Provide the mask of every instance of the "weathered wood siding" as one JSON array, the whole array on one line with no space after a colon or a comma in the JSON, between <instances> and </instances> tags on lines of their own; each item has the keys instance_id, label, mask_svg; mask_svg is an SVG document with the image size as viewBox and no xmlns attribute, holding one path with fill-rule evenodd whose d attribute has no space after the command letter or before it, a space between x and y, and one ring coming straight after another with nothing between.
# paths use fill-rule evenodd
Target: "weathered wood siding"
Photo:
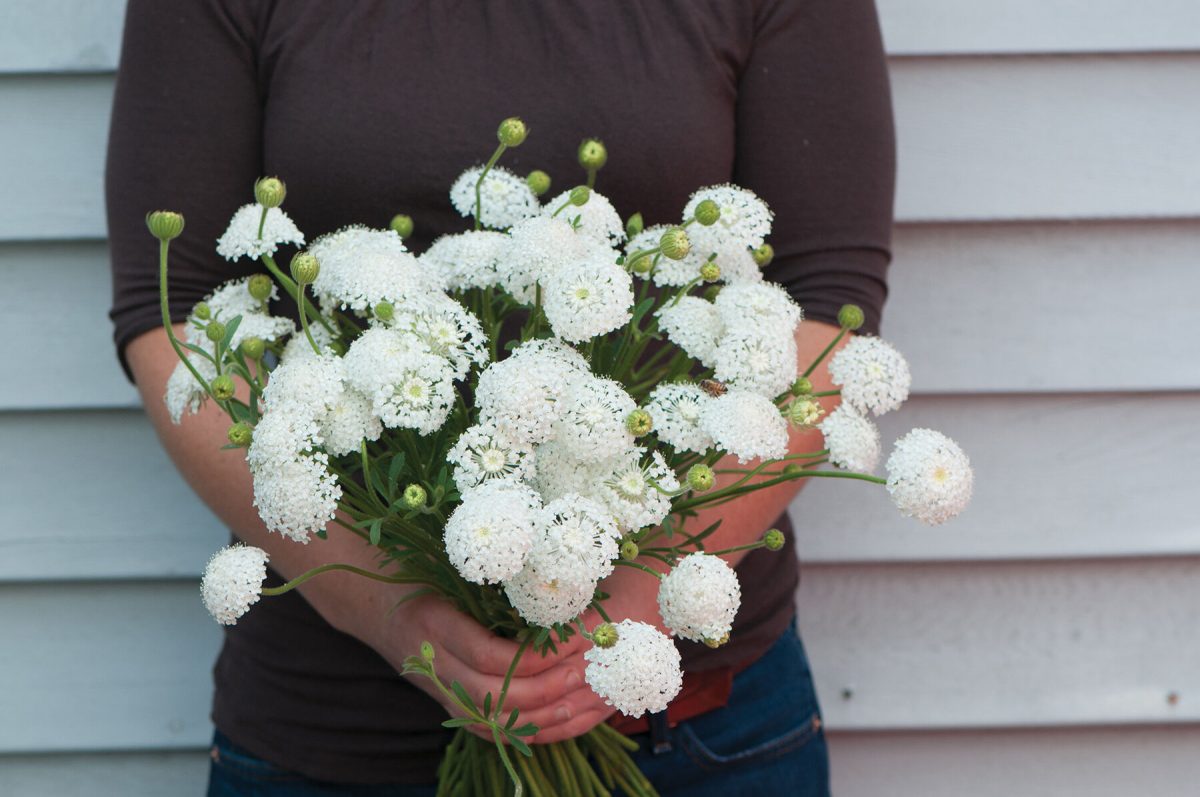
<instances>
[{"instance_id":1,"label":"weathered wood siding","mask_svg":"<svg viewBox=\"0 0 1200 797\"><path fill-rule=\"evenodd\" d=\"M1192 509L1200 468L1200 312L1200 4L1189 0L879 0L893 67L901 162L893 291L885 332L911 356L918 396L881 426L889 439L918 424L939 427L962 441L979 469L976 503L957 523L931 530L894 516L885 496L852 485L818 482L795 506L806 569L798 602L827 715L839 797L1041 794L1192 794L1199 771L1192 752L1200 738L1200 653L1193 640L1200 604L1200 522ZM0 795L198 794L204 774L210 663L220 636L196 601L196 576L225 534L169 467L110 353L101 181L103 151L123 0L8 0L0 10L0 171L11 188L0 196L0 337L12 341L37 330L39 348L9 347L0 386L0 448L12 464L0 484L0 683ZM44 325L48 306L71 313L71 327Z\"/></svg>"}]
</instances>

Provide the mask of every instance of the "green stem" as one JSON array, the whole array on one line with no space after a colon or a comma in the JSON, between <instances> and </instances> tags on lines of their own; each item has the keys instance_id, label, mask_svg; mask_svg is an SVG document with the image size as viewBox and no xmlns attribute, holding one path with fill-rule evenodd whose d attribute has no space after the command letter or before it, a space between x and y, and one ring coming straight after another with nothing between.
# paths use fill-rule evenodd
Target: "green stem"
<instances>
[{"instance_id":1,"label":"green stem","mask_svg":"<svg viewBox=\"0 0 1200 797\"><path fill-rule=\"evenodd\" d=\"M516 668L522 656L529 644L530 638L526 637L521 643L509 666L495 707L494 718L498 719L500 715L510 684Z\"/></svg>"},{"instance_id":2,"label":"green stem","mask_svg":"<svg viewBox=\"0 0 1200 797\"><path fill-rule=\"evenodd\" d=\"M323 355L320 348L316 343L311 334L307 320L306 306L309 304L305 296L306 283L298 283L298 291L301 301L298 301L300 319L303 331L313 351L319 356Z\"/></svg>"},{"instance_id":3,"label":"green stem","mask_svg":"<svg viewBox=\"0 0 1200 797\"><path fill-rule=\"evenodd\" d=\"M706 551L705 553L709 555L717 556L729 554L736 552L754 550L765 547L765 543L761 540L755 542L716 551Z\"/></svg>"},{"instance_id":4,"label":"green stem","mask_svg":"<svg viewBox=\"0 0 1200 797\"><path fill-rule=\"evenodd\" d=\"M629 567L641 570L661 580L663 576L662 574L649 567L637 562L621 559L617 559L614 564Z\"/></svg>"},{"instance_id":5,"label":"green stem","mask_svg":"<svg viewBox=\"0 0 1200 797\"><path fill-rule=\"evenodd\" d=\"M845 335L847 330L843 327L833 339L808 367L801 376L805 377L809 377L829 353Z\"/></svg>"},{"instance_id":6,"label":"green stem","mask_svg":"<svg viewBox=\"0 0 1200 797\"><path fill-rule=\"evenodd\" d=\"M476 182L475 189L475 199L474 230L479 231L481 228L481 188L485 178L507 148L505 144L501 142L485 166Z\"/></svg>"},{"instance_id":7,"label":"green stem","mask_svg":"<svg viewBox=\"0 0 1200 797\"><path fill-rule=\"evenodd\" d=\"M200 374L187 357L174 332L169 309L167 286L168 258L169 241L163 239L160 243L160 269L159 278L160 307L162 315L164 328L171 344L179 358L189 370L208 395L212 395L211 389L207 381Z\"/></svg>"},{"instance_id":8,"label":"green stem","mask_svg":"<svg viewBox=\"0 0 1200 797\"><path fill-rule=\"evenodd\" d=\"M400 576L389 576L350 565L338 563L330 563L312 569L278 587L262 588L262 595L273 596L282 595L298 587L310 579L325 572L338 571L348 572L385 583L402 584L424 583L423 580Z\"/></svg>"},{"instance_id":9,"label":"green stem","mask_svg":"<svg viewBox=\"0 0 1200 797\"><path fill-rule=\"evenodd\" d=\"M785 482L801 478L819 477L861 480L883 485L887 485L887 478L852 472L820 470L800 470L793 473L784 475L780 477L760 482L727 492L723 491L692 500L682 502L673 508L673 512L678 512L701 507L751 492L760 489L764 489Z\"/></svg>"}]
</instances>

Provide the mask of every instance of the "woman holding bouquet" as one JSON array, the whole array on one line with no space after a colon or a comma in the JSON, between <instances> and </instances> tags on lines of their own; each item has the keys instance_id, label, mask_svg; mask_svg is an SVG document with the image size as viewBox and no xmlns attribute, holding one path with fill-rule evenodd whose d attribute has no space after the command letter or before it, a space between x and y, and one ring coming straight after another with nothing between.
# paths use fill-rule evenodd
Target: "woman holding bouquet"
<instances>
[{"instance_id":1,"label":"woman holding bouquet","mask_svg":"<svg viewBox=\"0 0 1200 797\"><path fill-rule=\"evenodd\" d=\"M165 446L188 481L238 538L269 552L274 584L331 561L375 568L375 550L331 523L327 539L301 546L267 533L253 505L249 471L211 441L224 437L228 421L211 403L186 425L171 425L160 397L176 362L160 316L155 247L141 220L147 208L174 206L187 216L187 234L174 242L170 289L174 321L223 281L258 270L253 262L220 260L210 249L240 199L261 174L278 174L287 181L289 212L302 230L323 231L362 221L383 227L396 212L418 220L406 245L419 252L441 235L465 229L444 191L464 165L476 162L498 119L519 114L534 134L505 163L520 175L540 168L564 189L584 178L576 156L581 132L604 140L608 163L582 152L585 164L602 167L595 185L625 217L637 211L649 222L672 220L695 187L733 182L754 190L775 210L774 257L765 277L784 285L806 312L796 338L800 363L811 361L828 343L844 303L863 307L866 333L878 331L889 253L894 159L888 83L878 28L871 0L758 0L754 2L540 3L278 3L267 0L130 1L114 108L107 176L116 342L126 371L136 383ZM499 692L516 648L434 596L417 597L390 611L412 588L332 573L261 605L229 630L217 665L210 795L433 795L438 761L449 737L439 724L454 707L427 680L399 678L400 664L427 640L434 642L443 679L460 681L475 696ZM549 657L526 656L513 674L507 704L539 727L536 743L572 738L607 720L640 743L636 761L662 795L828 794L827 754L811 679L793 620L798 567L789 532L784 551L733 552L744 600L729 642L715 649L683 640L684 689L666 713L634 721L619 716L583 682L587 641L578 635ZM702 513L695 528L724 520L709 542L714 551L754 542L772 525L787 528L784 513L799 481ZM620 567L603 585L610 615L659 625L656 578ZM792 451L822 449L818 431L793 432ZM816 392L830 388L824 367L810 375Z\"/></svg>"}]
</instances>

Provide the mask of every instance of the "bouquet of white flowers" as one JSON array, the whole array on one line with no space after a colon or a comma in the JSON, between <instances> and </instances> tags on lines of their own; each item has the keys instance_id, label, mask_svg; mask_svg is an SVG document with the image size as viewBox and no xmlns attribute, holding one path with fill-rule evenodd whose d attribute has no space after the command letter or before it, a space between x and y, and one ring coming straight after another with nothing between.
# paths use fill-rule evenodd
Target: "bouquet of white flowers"
<instances>
[{"instance_id":1,"label":"bouquet of white flowers","mask_svg":"<svg viewBox=\"0 0 1200 797\"><path fill-rule=\"evenodd\" d=\"M737 575L720 554L784 544L777 529L739 550L705 550L715 527L689 528L698 511L789 480L837 476L885 485L902 513L938 524L960 512L970 497L973 472L956 443L926 428L899 439L881 477L872 474L880 455L880 435L869 418L900 406L911 382L903 356L878 337L854 337L832 357L828 367L843 402L827 417L807 377L864 318L857 306L843 307L839 331L822 354L800 372L795 335L802 311L783 289L760 276L771 259L771 210L751 192L729 184L701 189L688 201L678 225L645 228L637 214L625 223L593 185L607 155L599 141L586 141L578 153L588 181L543 203L550 179L540 171L522 179L496 164L505 149L521 145L527 132L519 119L507 119L498 128L499 145L486 165L466 170L450 189L450 201L475 228L439 239L418 257L404 246L413 220L398 215L386 231L354 226L319 237L282 271L272 257L281 243L304 247L305 238L280 207L286 191L280 179L261 179L216 246L221 256L259 259L267 272L226 283L191 311L183 340L170 336L180 361L164 396L174 421L211 399L231 418L228 447L243 449L254 479L255 503L267 528L303 544L336 522L378 549L382 566L377 573L334 562L276 588L263 588L268 556L260 549L237 544L213 556L200 587L204 603L219 623L234 624L261 596L284 593L321 572L338 569L414 588L408 595L435 594L527 652L545 655L577 633L591 642L585 681L626 716L662 711L681 688L680 656L670 638L651 625L607 616L601 583L618 565L636 568L661 581L657 601L664 626L675 636L716 646L727 640L741 598ZM580 738L545 746L525 743L538 729L505 709L505 690L481 696L440 680L428 642L405 662L405 674L429 677L462 714L443 723L458 730L441 766L439 795L475 791L557 794L655 793L627 754L632 743L604 723ZM167 269L169 242L184 229L181 215L157 210L147 219L159 241L163 321L169 332ZM788 454L789 424L823 431L825 450ZM297 303L300 324L267 312L280 287ZM590 609L603 620L589 629L581 617ZM465 729L485 730L494 745Z\"/></svg>"}]
</instances>

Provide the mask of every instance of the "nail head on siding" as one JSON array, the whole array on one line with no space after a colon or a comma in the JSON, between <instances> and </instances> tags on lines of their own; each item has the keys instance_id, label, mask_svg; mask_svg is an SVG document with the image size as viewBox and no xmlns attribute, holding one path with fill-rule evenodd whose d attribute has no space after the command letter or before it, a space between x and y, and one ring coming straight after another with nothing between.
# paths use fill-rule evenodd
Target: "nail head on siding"
<instances>
[{"instance_id":1,"label":"nail head on siding","mask_svg":"<svg viewBox=\"0 0 1200 797\"><path fill-rule=\"evenodd\" d=\"M1174 707L1180 702L1180 693L1174 690L1167 692L1166 701L1168 705Z\"/></svg>"}]
</instances>

